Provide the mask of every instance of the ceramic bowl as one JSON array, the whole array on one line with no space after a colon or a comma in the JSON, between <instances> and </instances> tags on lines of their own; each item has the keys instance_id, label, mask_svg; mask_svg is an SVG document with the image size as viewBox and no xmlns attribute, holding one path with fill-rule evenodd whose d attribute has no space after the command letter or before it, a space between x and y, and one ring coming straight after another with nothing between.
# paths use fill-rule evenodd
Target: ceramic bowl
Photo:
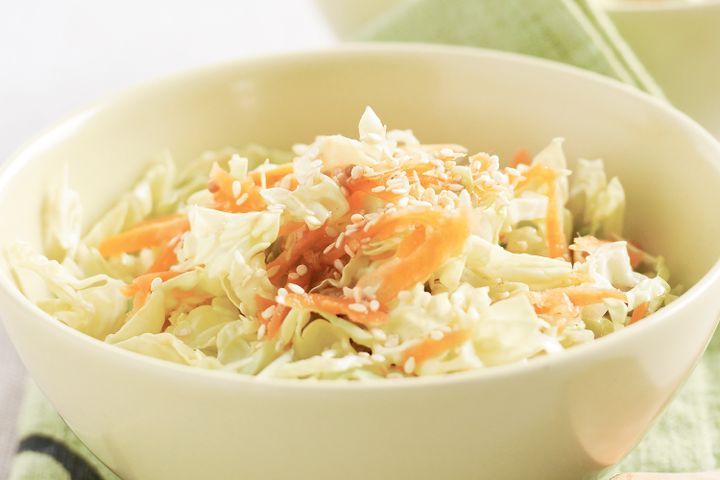
<instances>
[{"instance_id":1,"label":"ceramic bowl","mask_svg":"<svg viewBox=\"0 0 720 480\"><path fill-rule=\"evenodd\" d=\"M620 460L634 446L691 372L716 326L720 304L720 215L720 144L692 120L665 104L620 83L572 68L522 56L454 47L371 45L231 62L155 81L95 105L51 128L7 160L0 174L0 247L20 237L39 246L41 196L67 163L72 187L79 191L90 219L108 207L130 186L150 157L167 147L181 163L208 149L252 141L279 147L311 140L317 133L355 133L357 118L369 103L392 128L412 128L424 142L452 142L506 156L520 146L536 152L554 136L565 136L568 156L604 157L610 174L620 176L628 194L627 234L651 251L665 254L676 281L690 287L675 303L635 325L584 346L528 362L450 376L358 383L273 380L191 369L125 351L83 335L46 315L18 292L5 271L0 276L0 307L5 327L32 377L79 438L122 479L402 479L589 479Z\"/></svg>"}]
</instances>

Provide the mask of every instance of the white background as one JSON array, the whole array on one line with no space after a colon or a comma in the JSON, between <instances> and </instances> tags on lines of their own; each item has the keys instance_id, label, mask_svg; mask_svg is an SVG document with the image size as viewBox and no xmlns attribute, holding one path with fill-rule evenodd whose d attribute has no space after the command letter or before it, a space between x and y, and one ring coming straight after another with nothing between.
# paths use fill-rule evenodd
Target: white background
<instances>
[{"instance_id":1,"label":"white background","mask_svg":"<svg viewBox=\"0 0 720 480\"><path fill-rule=\"evenodd\" d=\"M40 131L65 115L101 97L142 81L189 67L240 57L265 53L328 46L335 42L335 35L326 25L312 0L126 0L120 1L98 0L0 0L0 162L14 150ZM15 442L13 431L23 386L24 372L0 326L0 479L6 478Z\"/></svg>"}]
</instances>

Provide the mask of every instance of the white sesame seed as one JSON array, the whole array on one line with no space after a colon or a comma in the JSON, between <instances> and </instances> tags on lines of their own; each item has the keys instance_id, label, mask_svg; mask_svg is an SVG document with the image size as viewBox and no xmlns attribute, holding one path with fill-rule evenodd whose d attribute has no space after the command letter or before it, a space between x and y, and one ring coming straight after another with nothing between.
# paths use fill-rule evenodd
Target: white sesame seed
<instances>
[{"instance_id":1,"label":"white sesame seed","mask_svg":"<svg viewBox=\"0 0 720 480\"><path fill-rule=\"evenodd\" d=\"M386 357L384 355L377 353L373 353L370 358L374 361L379 363L383 363L386 361Z\"/></svg>"},{"instance_id":2,"label":"white sesame seed","mask_svg":"<svg viewBox=\"0 0 720 480\"><path fill-rule=\"evenodd\" d=\"M404 365L403 370L405 374L409 375L413 373L415 369L415 358L411 356L407 360Z\"/></svg>"},{"instance_id":3,"label":"white sesame seed","mask_svg":"<svg viewBox=\"0 0 720 480\"><path fill-rule=\"evenodd\" d=\"M364 170L362 166L358 165L355 166L351 168L351 178L356 179L358 179L363 176Z\"/></svg>"},{"instance_id":4,"label":"white sesame seed","mask_svg":"<svg viewBox=\"0 0 720 480\"><path fill-rule=\"evenodd\" d=\"M380 307L380 304L378 300L374 299L370 302L369 306L371 311L378 311Z\"/></svg>"},{"instance_id":5,"label":"white sesame seed","mask_svg":"<svg viewBox=\"0 0 720 480\"><path fill-rule=\"evenodd\" d=\"M296 267L296 271L299 276L303 276L307 274L308 272L308 267L304 264L300 264Z\"/></svg>"},{"instance_id":6,"label":"white sesame seed","mask_svg":"<svg viewBox=\"0 0 720 480\"><path fill-rule=\"evenodd\" d=\"M323 249L323 254L327 254L336 247L334 242L330 244Z\"/></svg>"},{"instance_id":7,"label":"white sesame seed","mask_svg":"<svg viewBox=\"0 0 720 480\"><path fill-rule=\"evenodd\" d=\"M385 191L386 187L382 185L378 186L376 186L372 188L371 187L371 192L375 193L379 193L380 192Z\"/></svg>"},{"instance_id":8,"label":"white sesame seed","mask_svg":"<svg viewBox=\"0 0 720 480\"><path fill-rule=\"evenodd\" d=\"M442 339L444 337L444 333L442 331L438 330L432 330L430 333L430 338L437 341Z\"/></svg>"},{"instance_id":9,"label":"white sesame seed","mask_svg":"<svg viewBox=\"0 0 720 480\"><path fill-rule=\"evenodd\" d=\"M321 226L323 222L319 220L316 216L312 215L308 215L305 217L305 221L308 225Z\"/></svg>"},{"instance_id":10,"label":"white sesame seed","mask_svg":"<svg viewBox=\"0 0 720 480\"><path fill-rule=\"evenodd\" d=\"M385 332L382 329L378 328L373 328L369 331L373 336L375 338L381 341L383 341L387 340L387 336Z\"/></svg>"},{"instance_id":11,"label":"white sesame seed","mask_svg":"<svg viewBox=\"0 0 720 480\"><path fill-rule=\"evenodd\" d=\"M232 193L234 197L238 197L240 195L241 191L241 185L240 181L236 180L235 179L232 183Z\"/></svg>"},{"instance_id":12,"label":"white sesame seed","mask_svg":"<svg viewBox=\"0 0 720 480\"><path fill-rule=\"evenodd\" d=\"M349 297L353 296L353 289L352 289L348 287L343 287L342 292L343 290L343 294L345 297Z\"/></svg>"},{"instance_id":13,"label":"white sesame seed","mask_svg":"<svg viewBox=\"0 0 720 480\"><path fill-rule=\"evenodd\" d=\"M452 191L460 191L464 189L464 188L462 185L454 183L451 184L447 187Z\"/></svg>"},{"instance_id":14,"label":"white sesame seed","mask_svg":"<svg viewBox=\"0 0 720 480\"><path fill-rule=\"evenodd\" d=\"M403 197L398 200L398 205L401 207L406 207L409 203L410 200L409 197Z\"/></svg>"},{"instance_id":15,"label":"white sesame seed","mask_svg":"<svg viewBox=\"0 0 720 480\"><path fill-rule=\"evenodd\" d=\"M355 254L350 248L348 245L344 245L344 250L347 255L351 257L353 257Z\"/></svg>"},{"instance_id":16,"label":"white sesame seed","mask_svg":"<svg viewBox=\"0 0 720 480\"><path fill-rule=\"evenodd\" d=\"M154 291L162 285L163 281L160 277L155 277L151 282L150 287L151 291Z\"/></svg>"},{"instance_id":17,"label":"white sesame seed","mask_svg":"<svg viewBox=\"0 0 720 480\"><path fill-rule=\"evenodd\" d=\"M261 312L261 317L264 319L270 319L272 316L275 310L275 305L271 305Z\"/></svg>"},{"instance_id":18,"label":"white sesame seed","mask_svg":"<svg viewBox=\"0 0 720 480\"><path fill-rule=\"evenodd\" d=\"M278 289L277 294L278 297L283 297L287 295L288 293L287 289L282 287Z\"/></svg>"},{"instance_id":19,"label":"white sesame seed","mask_svg":"<svg viewBox=\"0 0 720 480\"><path fill-rule=\"evenodd\" d=\"M362 290L363 295L370 298L370 297L374 297L377 290L377 286L365 286Z\"/></svg>"},{"instance_id":20,"label":"white sesame seed","mask_svg":"<svg viewBox=\"0 0 720 480\"><path fill-rule=\"evenodd\" d=\"M340 247L342 244L345 234L344 232L341 232L338 236L335 242L335 248L340 248Z\"/></svg>"},{"instance_id":21,"label":"white sesame seed","mask_svg":"<svg viewBox=\"0 0 720 480\"><path fill-rule=\"evenodd\" d=\"M296 272L292 272L288 274L288 279L292 280L296 280L301 277Z\"/></svg>"},{"instance_id":22,"label":"white sesame seed","mask_svg":"<svg viewBox=\"0 0 720 480\"><path fill-rule=\"evenodd\" d=\"M364 220L364 216L360 214L356 213L353 213L350 218L351 222L355 223L359 223L363 221Z\"/></svg>"},{"instance_id":23,"label":"white sesame seed","mask_svg":"<svg viewBox=\"0 0 720 480\"><path fill-rule=\"evenodd\" d=\"M358 303L353 303L348 306L350 310L361 313L368 313L368 309L367 308L364 304Z\"/></svg>"},{"instance_id":24,"label":"white sesame seed","mask_svg":"<svg viewBox=\"0 0 720 480\"><path fill-rule=\"evenodd\" d=\"M238 197L235 203L239 206L241 205L249 198L248 193L244 193Z\"/></svg>"},{"instance_id":25,"label":"white sesame seed","mask_svg":"<svg viewBox=\"0 0 720 480\"><path fill-rule=\"evenodd\" d=\"M294 293L299 294L304 294L305 290L300 286L294 283L289 282L287 285L287 288Z\"/></svg>"},{"instance_id":26,"label":"white sesame seed","mask_svg":"<svg viewBox=\"0 0 720 480\"><path fill-rule=\"evenodd\" d=\"M339 259L335 259L334 263L333 261L333 265L338 271L342 271L344 267L344 266L343 262Z\"/></svg>"},{"instance_id":27,"label":"white sesame seed","mask_svg":"<svg viewBox=\"0 0 720 480\"><path fill-rule=\"evenodd\" d=\"M265 324L261 324L259 328L258 329L257 336L258 340L260 340L264 337L266 332L266 328L267 328Z\"/></svg>"},{"instance_id":28,"label":"white sesame seed","mask_svg":"<svg viewBox=\"0 0 720 480\"><path fill-rule=\"evenodd\" d=\"M362 290L358 287L357 286L352 289L352 294L355 301L356 302L361 302L362 298Z\"/></svg>"}]
</instances>

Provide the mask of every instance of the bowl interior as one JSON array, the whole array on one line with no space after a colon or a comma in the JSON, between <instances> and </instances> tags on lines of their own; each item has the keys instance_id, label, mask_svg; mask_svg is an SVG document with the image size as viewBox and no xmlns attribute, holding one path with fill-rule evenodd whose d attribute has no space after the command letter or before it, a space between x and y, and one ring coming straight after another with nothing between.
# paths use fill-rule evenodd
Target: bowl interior
<instances>
[{"instance_id":1,"label":"bowl interior","mask_svg":"<svg viewBox=\"0 0 720 480\"><path fill-rule=\"evenodd\" d=\"M419 46L374 46L236 62L156 81L101 103L61 123L19 152L0 177L0 246L19 238L40 245L40 203L48 184L59 176L65 164L69 165L71 186L80 192L88 224L129 188L151 158L166 148L182 163L206 150L253 142L279 147L310 141L317 134L338 132L355 136L357 121L365 105L371 105L390 128L411 128L424 143L453 142L506 157L521 146L537 152L555 136L566 137L566 152L571 164L577 156L605 159L609 174L619 176L628 194L627 236L652 252L664 254L676 281L691 286L714 264L720 253L720 217L712 207L720 204L720 181L717 142L693 123L662 104L611 81L562 66L516 56L465 49Z\"/></svg>"}]
</instances>

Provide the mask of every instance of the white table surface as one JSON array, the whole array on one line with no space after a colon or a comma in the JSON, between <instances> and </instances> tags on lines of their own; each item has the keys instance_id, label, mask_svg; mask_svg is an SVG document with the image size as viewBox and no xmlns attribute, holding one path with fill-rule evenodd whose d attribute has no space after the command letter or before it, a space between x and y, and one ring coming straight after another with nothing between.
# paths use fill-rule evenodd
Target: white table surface
<instances>
[{"instance_id":1,"label":"white table surface","mask_svg":"<svg viewBox=\"0 0 720 480\"><path fill-rule=\"evenodd\" d=\"M190 67L249 55L328 46L336 41L333 33L325 23L312 0L207 0L202 2L182 0L128 0L112 2L85 0L25 0L21 1L0 1L0 163L15 149L54 121L96 99L147 79ZM6 478L15 446L14 427L23 389L25 373L2 327L0 327L0 479Z\"/></svg>"}]
</instances>

